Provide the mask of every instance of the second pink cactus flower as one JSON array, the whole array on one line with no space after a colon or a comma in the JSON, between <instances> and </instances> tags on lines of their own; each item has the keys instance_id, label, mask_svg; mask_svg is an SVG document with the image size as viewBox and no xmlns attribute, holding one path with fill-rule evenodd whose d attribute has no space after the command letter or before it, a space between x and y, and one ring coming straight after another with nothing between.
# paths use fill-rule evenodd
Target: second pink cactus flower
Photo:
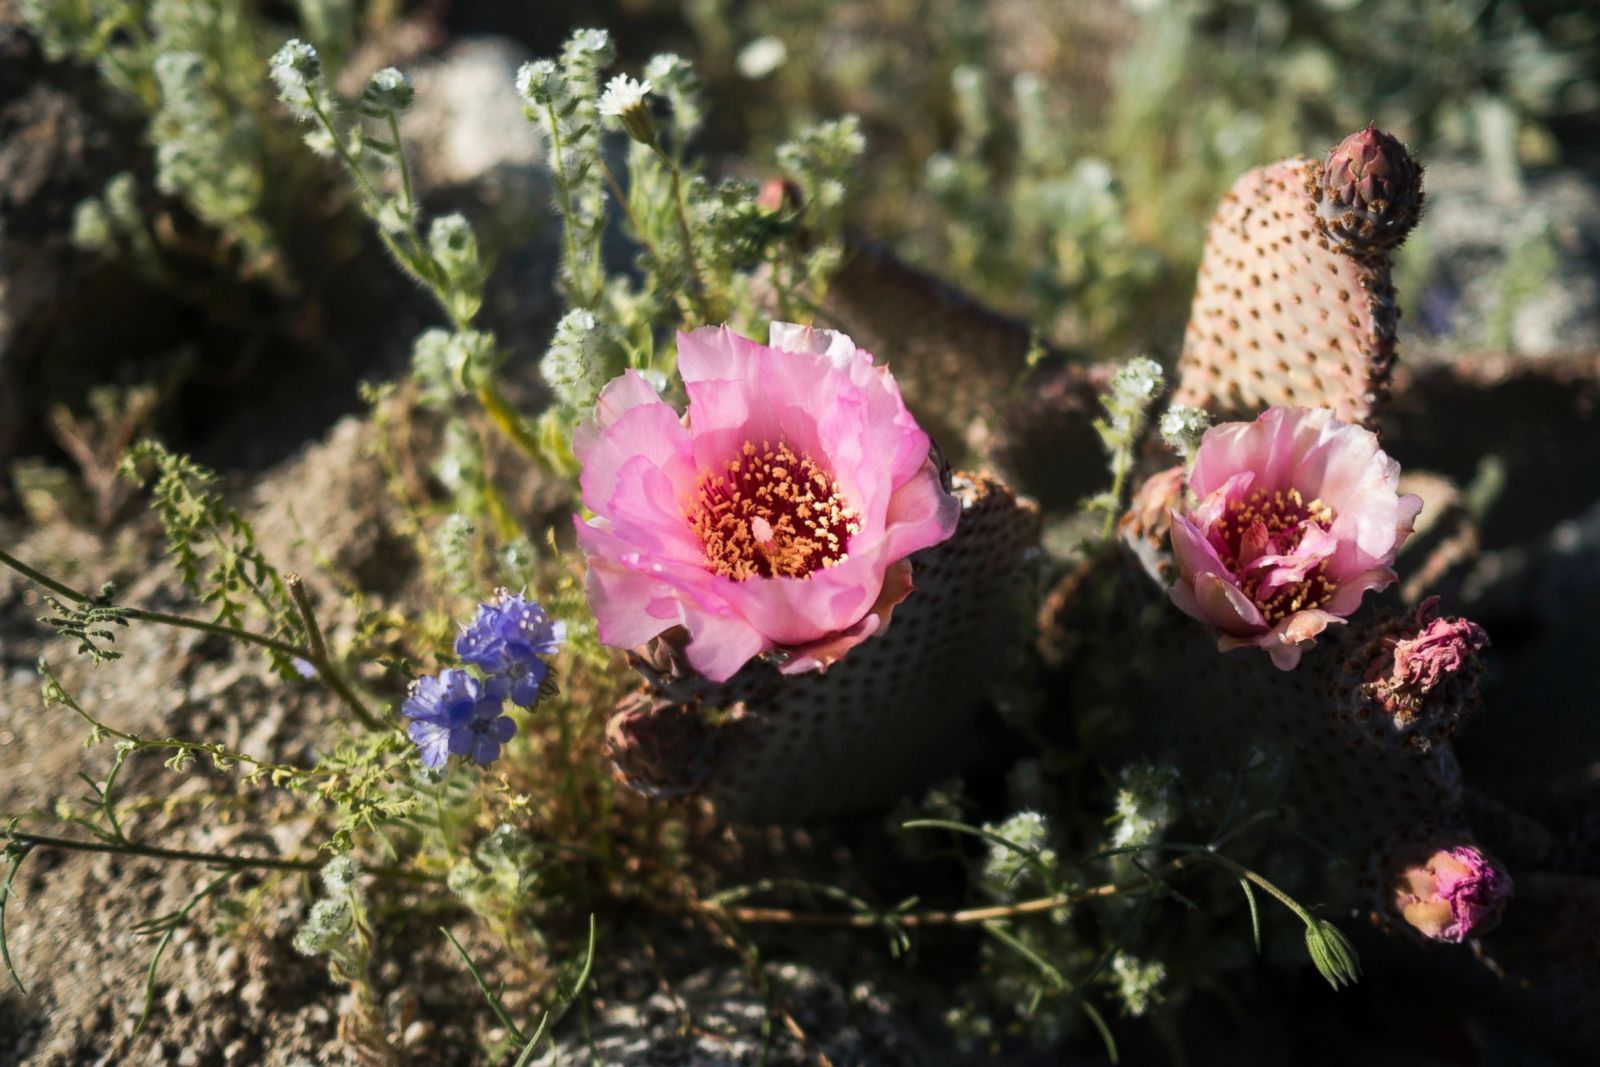
<instances>
[{"instance_id":1,"label":"second pink cactus flower","mask_svg":"<svg viewBox=\"0 0 1600 1067\"><path fill-rule=\"evenodd\" d=\"M678 335L678 365L690 403L683 418L632 370L606 385L593 416L574 436L584 502L595 517L576 526L588 563L588 594L603 642L632 648L680 626L687 636L685 653L694 669L710 680L725 681L756 655L774 653L785 673L823 669L886 624L892 609L912 590L911 554L951 537L961 505L944 487L927 437L911 416L890 373L841 333L774 322L769 347L710 326Z\"/></svg>"},{"instance_id":2,"label":"second pink cactus flower","mask_svg":"<svg viewBox=\"0 0 1600 1067\"><path fill-rule=\"evenodd\" d=\"M1294 669L1304 649L1330 624L1341 622L1358 607L1366 591L1383 589L1397 579L1392 564L1421 507L1420 497L1398 494L1399 465L1380 449L1375 435L1359 426L1340 423L1328 409L1270 408L1253 422L1220 424L1207 432L1197 450L1189 484L1199 502L1191 510L1172 513L1172 545L1180 576L1169 592L1175 605L1216 631L1220 651L1255 645L1267 651L1279 669Z\"/></svg>"}]
</instances>

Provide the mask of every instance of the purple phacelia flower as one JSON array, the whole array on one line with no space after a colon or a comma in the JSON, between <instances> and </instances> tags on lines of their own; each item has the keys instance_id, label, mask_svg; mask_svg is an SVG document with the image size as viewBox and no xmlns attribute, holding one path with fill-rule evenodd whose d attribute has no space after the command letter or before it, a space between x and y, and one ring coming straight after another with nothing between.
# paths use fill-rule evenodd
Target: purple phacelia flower
<instances>
[{"instance_id":1,"label":"purple phacelia flower","mask_svg":"<svg viewBox=\"0 0 1600 1067\"><path fill-rule=\"evenodd\" d=\"M478 679L461 669L446 669L437 676L424 676L414 683L400 711L411 720L407 732L418 748L423 764L431 769L441 769L451 755L465 756L485 767L498 758L501 748L517 731L513 720L502 714L510 685L504 678Z\"/></svg>"},{"instance_id":2,"label":"purple phacelia flower","mask_svg":"<svg viewBox=\"0 0 1600 1067\"><path fill-rule=\"evenodd\" d=\"M1394 886L1394 904L1407 923L1430 940L1456 943L1487 932L1497 924L1514 889L1510 876L1473 844L1435 850L1425 861L1405 867Z\"/></svg>"},{"instance_id":3,"label":"purple phacelia flower","mask_svg":"<svg viewBox=\"0 0 1600 1067\"><path fill-rule=\"evenodd\" d=\"M550 673L549 664L541 657L555 655L566 636L565 622L551 619L541 606L521 595L500 590L493 599L481 605L472 623L464 627L455 644L457 654L463 662L479 668L487 678L502 678L508 683L511 702L527 709L537 703Z\"/></svg>"}]
</instances>

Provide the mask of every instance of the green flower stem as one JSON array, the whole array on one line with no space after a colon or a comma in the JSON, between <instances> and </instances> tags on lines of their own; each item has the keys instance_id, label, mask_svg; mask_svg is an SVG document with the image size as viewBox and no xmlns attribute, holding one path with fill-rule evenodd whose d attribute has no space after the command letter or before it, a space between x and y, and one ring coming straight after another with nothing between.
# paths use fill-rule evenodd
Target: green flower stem
<instances>
[{"instance_id":1,"label":"green flower stem","mask_svg":"<svg viewBox=\"0 0 1600 1067\"><path fill-rule=\"evenodd\" d=\"M334 666L328 653L320 627L316 619L303 581L298 573L292 572L284 576L284 583L298 611L309 641L311 655L307 658L319 675L368 728L379 732L388 726L367 708L340 672Z\"/></svg>"},{"instance_id":2,"label":"green flower stem","mask_svg":"<svg viewBox=\"0 0 1600 1067\"><path fill-rule=\"evenodd\" d=\"M563 230L566 245L570 276L577 283L579 262L576 242L572 227L572 207L563 157L563 150L558 121L553 102L546 105L547 122L551 143L551 162L556 178L556 188L561 207ZM575 306L590 306L599 294L581 291L573 294Z\"/></svg>"},{"instance_id":3,"label":"green flower stem","mask_svg":"<svg viewBox=\"0 0 1600 1067\"><path fill-rule=\"evenodd\" d=\"M602 158L600 165L606 181L615 200L624 212L634 236L650 256L660 259L660 253L633 210L628 197L620 182Z\"/></svg>"},{"instance_id":4,"label":"green flower stem","mask_svg":"<svg viewBox=\"0 0 1600 1067\"><path fill-rule=\"evenodd\" d=\"M538 460L543 454L536 436L526 425L524 421L514 410L496 385L491 380L477 387L477 397L481 405L499 430L503 433L526 454Z\"/></svg>"},{"instance_id":5,"label":"green flower stem","mask_svg":"<svg viewBox=\"0 0 1600 1067\"><path fill-rule=\"evenodd\" d=\"M1230 858L1215 851L1210 846L1170 844L1152 847L1194 855L1223 868L1238 877L1247 880L1272 896L1301 919L1308 926L1315 926L1317 921L1311 913L1282 890L1258 873Z\"/></svg>"},{"instance_id":6,"label":"green flower stem","mask_svg":"<svg viewBox=\"0 0 1600 1067\"><path fill-rule=\"evenodd\" d=\"M401 177L403 194L408 218L412 217L416 207L416 203L411 176L401 148L401 140L397 114L392 108L386 111L386 120L395 154L397 166Z\"/></svg>"},{"instance_id":7,"label":"green flower stem","mask_svg":"<svg viewBox=\"0 0 1600 1067\"><path fill-rule=\"evenodd\" d=\"M0 839L24 849L51 848L72 851L119 854L153 859L201 863L212 866L313 872L320 871L327 861L326 857L302 858L240 855L235 853L203 852L146 845L129 841L117 842L83 841L27 832L7 827L0 827ZM431 883L439 880L434 876L408 868L392 867L362 867L363 872L377 877L416 883Z\"/></svg>"},{"instance_id":8,"label":"green flower stem","mask_svg":"<svg viewBox=\"0 0 1600 1067\"><path fill-rule=\"evenodd\" d=\"M268 636L213 622L130 607L123 609L131 619L216 634L283 654L312 661L312 654L309 649ZM80 604L93 603L93 598L40 572L0 548L0 562L40 585L61 596Z\"/></svg>"},{"instance_id":9,"label":"green flower stem","mask_svg":"<svg viewBox=\"0 0 1600 1067\"><path fill-rule=\"evenodd\" d=\"M713 321L705 296L706 290L694 250L685 201L682 190L680 169L675 161L656 144L653 148L669 175L675 217L678 225L685 262L690 278L690 298L703 324L709 324Z\"/></svg>"},{"instance_id":10,"label":"green flower stem","mask_svg":"<svg viewBox=\"0 0 1600 1067\"><path fill-rule=\"evenodd\" d=\"M437 281L431 275L431 260L422 250L420 237L410 216L414 206L410 200L409 175L405 175L407 190L407 233L410 249L405 249L379 224L376 228L379 237L398 263L411 275L434 290L438 289ZM314 115L329 136L339 158L358 186L360 193L370 206L369 213L375 216L384 199L359 164L338 132L328 111L315 93L308 90L308 95ZM396 154L400 152L396 139ZM401 166L403 175L405 171L402 159Z\"/></svg>"},{"instance_id":11,"label":"green flower stem","mask_svg":"<svg viewBox=\"0 0 1600 1067\"><path fill-rule=\"evenodd\" d=\"M129 619L212 633L240 642L254 645L311 663L319 675L364 724L375 730L386 729L385 724L368 710L349 684L333 666L321 644L321 634L309 612L309 603L301 603L304 596L303 587L297 595L291 592L307 626L308 634L314 634L314 648L308 648L250 631L213 622L133 607L122 608ZM42 573L0 549L0 562L59 595L77 603L91 603L93 598Z\"/></svg>"},{"instance_id":12,"label":"green flower stem","mask_svg":"<svg viewBox=\"0 0 1600 1067\"><path fill-rule=\"evenodd\" d=\"M733 891L696 902L699 910L725 916L741 923L867 928L885 926L917 927L984 924L1015 917L1049 912L1060 908L1146 889L1158 879L1195 865L1201 858L1184 855L1136 878L1009 904L958 910L942 910L834 913L797 911L783 908L731 906L721 902L731 898Z\"/></svg>"}]
</instances>

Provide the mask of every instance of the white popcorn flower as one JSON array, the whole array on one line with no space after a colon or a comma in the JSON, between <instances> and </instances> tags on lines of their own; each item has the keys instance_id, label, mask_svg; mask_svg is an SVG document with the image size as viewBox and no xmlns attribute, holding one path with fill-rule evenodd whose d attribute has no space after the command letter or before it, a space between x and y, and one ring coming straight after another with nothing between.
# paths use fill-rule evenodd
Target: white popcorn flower
<instances>
[{"instance_id":1,"label":"white popcorn flower","mask_svg":"<svg viewBox=\"0 0 1600 1067\"><path fill-rule=\"evenodd\" d=\"M653 89L649 80L639 81L620 73L611 79L599 100L598 111L603 116L617 120L630 137L642 144L653 146L655 142L654 126L646 100Z\"/></svg>"},{"instance_id":2,"label":"white popcorn flower","mask_svg":"<svg viewBox=\"0 0 1600 1067\"><path fill-rule=\"evenodd\" d=\"M650 80L638 81L625 74L618 74L610 80L600 98L598 108L601 115L621 119L631 110L641 105L653 89Z\"/></svg>"}]
</instances>

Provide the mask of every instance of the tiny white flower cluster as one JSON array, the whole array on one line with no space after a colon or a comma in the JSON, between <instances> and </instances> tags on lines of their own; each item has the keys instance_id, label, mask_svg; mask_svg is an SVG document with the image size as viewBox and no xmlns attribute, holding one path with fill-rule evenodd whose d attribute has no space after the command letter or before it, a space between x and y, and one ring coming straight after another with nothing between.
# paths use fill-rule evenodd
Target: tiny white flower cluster
<instances>
[{"instance_id":1,"label":"tiny white flower cluster","mask_svg":"<svg viewBox=\"0 0 1600 1067\"><path fill-rule=\"evenodd\" d=\"M837 213L843 206L850 179L854 176L860 159L867 147L858 116L846 115L841 118L806 127L793 139L778 147L776 157L780 170L800 185L805 203L813 215Z\"/></svg>"},{"instance_id":2,"label":"tiny white flower cluster","mask_svg":"<svg viewBox=\"0 0 1600 1067\"><path fill-rule=\"evenodd\" d=\"M540 364L540 372L560 403L575 410L587 410L593 403L601 388L612 374L605 357L605 332L596 316L587 309L577 308L566 313L558 323L545 357Z\"/></svg>"},{"instance_id":3,"label":"tiny white flower cluster","mask_svg":"<svg viewBox=\"0 0 1600 1067\"><path fill-rule=\"evenodd\" d=\"M1125 952L1119 952L1112 961L1112 974L1117 994L1122 1003L1124 1013L1131 1017L1140 1017L1146 1014L1152 1006L1161 1000L1160 988L1166 977L1165 965L1159 961L1145 961Z\"/></svg>"},{"instance_id":4,"label":"tiny white flower cluster","mask_svg":"<svg viewBox=\"0 0 1600 1067\"><path fill-rule=\"evenodd\" d=\"M455 397L467 393L492 374L500 354L492 334L471 330L457 332L439 328L430 328L419 335L413 343L412 358L412 373L421 387L424 402L441 407Z\"/></svg>"},{"instance_id":5,"label":"tiny white flower cluster","mask_svg":"<svg viewBox=\"0 0 1600 1067\"><path fill-rule=\"evenodd\" d=\"M686 139L698 131L704 120L705 109L702 97L703 84L691 63L675 53L660 53L651 58L644 70L646 82L667 100L679 139Z\"/></svg>"},{"instance_id":6,"label":"tiny white flower cluster","mask_svg":"<svg viewBox=\"0 0 1600 1067\"><path fill-rule=\"evenodd\" d=\"M1159 363L1147 357L1136 357L1128 362L1113 375L1111 382L1111 391L1114 398L1125 406L1143 408L1161 392L1165 377Z\"/></svg>"},{"instance_id":7,"label":"tiny white flower cluster","mask_svg":"<svg viewBox=\"0 0 1600 1067\"><path fill-rule=\"evenodd\" d=\"M991 893L1004 900L1013 897L1028 871L1038 865L1050 868L1055 866L1058 857L1050 845L1051 827L1045 816L1035 811L1020 811L999 824L986 825L984 829L1017 847L1011 847L991 841L982 872L982 882Z\"/></svg>"},{"instance_id":8,"label":"tiny white flower cluster","mask_svg":"<svg viewBox=\"0 0 1600 1067\"><path fill-rule=\"evenodd\" d=\"M410 78L395 67L386 67L376 72L369 78L361 97L361 110L370 117L380 117L391 112L400 112L409 108L414 99L414 87Z\"/></svg>"},{"instance_id":9,"label":"tiny white flower cluster","mask_svg":"<svg viewBox=\"0 0 1600 1067\"><path fill-rule=\"evenodd\" d=\"M1177 806L1174 786L1180 776L1175 768L1139 763L1124 768L1121 775L1122 784L1115 799L1113 820L1115 824L1111 840L1112 846L1119 848L1147 844L1157 839L1177 818Z\"/></svg>"},{"instance_id":10,"label":"tiny white flower cluster","mask_svg":"<svg viewBox=\"0 0 1600 1067\"><path fill-rule=\"evenodd\" d=\"M624 74L618 74L611 79L599 100L598 111L602 116L616 120L632 139L642 144L653 147L656 143L656 134L647 101L652 89L650 81L638 81Z\"/></svg>"},{"instance_id":11,"label":"tiny white flower cluster","mask_svg":"<svg viewBox=\"0 0 1600 1067\"><path fill-rule=\"evenodd\" d=\"M600 98L598 108L601 115L621 119L630 111L641 105L652 91L652 83L648 80L638 81L625 74L618 74L610 80Z\"/></svg>"},{"instance_id":12,"label":"tiny white flower cluster","mask_svg":"<svg viewBox=\"0 0 1600 1067\"><path fill-rule=\"evenodd\" d=\"M1210 425L1210 417L1204 410L1180 405L1174 405L1161 415L1158 426L1164 442L1188 462L1192 458L1201 438Z\"/></svg>"},{"instance_id":13,"label":"tiny white flower cluster","mask_svg":"<svg viewBox=\"0 0 1600 1067\"><path fill-rule=\"evenodd\" d=\"M314 118L317 96L321 87L322 69L320 59L314 47L298 39L291 39L282 46L270 61L270 75L278 87L280 100L302 121Z\"/></svg>"}]
</instances>

